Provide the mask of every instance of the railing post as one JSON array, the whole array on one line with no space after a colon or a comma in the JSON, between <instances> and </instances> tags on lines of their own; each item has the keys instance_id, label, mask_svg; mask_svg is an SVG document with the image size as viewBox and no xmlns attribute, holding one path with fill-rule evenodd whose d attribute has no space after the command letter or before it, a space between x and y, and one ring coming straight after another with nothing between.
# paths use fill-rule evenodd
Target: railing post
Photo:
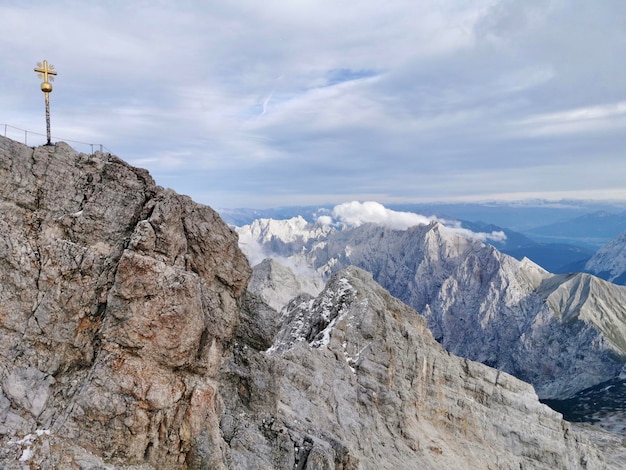
<instances>
[{"instance_id":1,"label":"railing post","mask_svg":"<svg viewBox=\"0 0 626 470\"><path fill-rule=\"evenodd\" d=\"M4 125L4 137L7 137L8 130L9 126L14 131L24 131L24 144L28 146L28 133L33 134L37 136L43 136L43 134L38 133L12 126L8 124L0 124L0 128ZM91 146L91 154L94 155L95 148L98 148L101 153L106 149L110 154L110 150L106 148L102 143L98 144L82 142L77 141L67 140L67 142L72 142L78 144ZM1 135L2 130L0 134Z\"/></svg>"}]
</instances>

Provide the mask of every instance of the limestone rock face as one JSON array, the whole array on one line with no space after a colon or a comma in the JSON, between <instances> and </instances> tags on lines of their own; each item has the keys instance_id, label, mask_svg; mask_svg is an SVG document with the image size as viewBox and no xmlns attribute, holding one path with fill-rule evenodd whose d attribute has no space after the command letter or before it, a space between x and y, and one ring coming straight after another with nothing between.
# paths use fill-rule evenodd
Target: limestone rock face
<instances>
[{"instance_id":1,"label":"limestone rock face","mask_svg":"<svg viewBox=\"0 0 626 470\"><path fill-rule=\"evenodd\" d=\"M305 293L314 296L320 293L325 284L320 277L313 272L307 273L296 274L293 270L273 259L268 258L253 267L253 271L248 288L249 291L257 294L269 305L273 308L278 311L285 305L296 295Z\"/></svg>"},{"instance_id":2,"label":"limestone rock face","mask_svg":"<svg viewBox=\"0 0 626 470\"><path fill-rule=\"evenodd\" d=\"M109 470L244 469L353 470L382 469L590 469L625 468L621 439L607 433L591 434L563 421L559 414L540 404L531 386L495 369L450 355L434 340L421 316L376 284L369 274L352 267L337 273L319 295L306 294L292 300L280 314L247 288L252 269L238 247L237 237L211 209L156 185L148 174L106 154L80 155L63 143L33 149L0 137L0 444L0 469L105 469Z\"/></svg>"},{"instance_id":3,"label":"limestone rock face","mask_svg":"<svg viewBox=\"0 0 626 470\"><path fill-rule=\"evenodd\" d=\"M268 353L279 368L277 417L273 417L272 429L288 434L292 442L299 442L293 468L396 469L484 468L511 469L527 468L538 469L623 468L626 464L616 459L607 464L607 459L621 450L621 437L608 435L604 455L590 445L585 432L562 420L561 415L539 402L532 386L504 373L475 362L449 355L433 338L424 319L375 283L369 273L352 266L336 273L318 297L303 295L292 300L282 311L279 333Z\"/></svg>"},{"instance_id":4,"label":"limestone rock face","mask_svg":"<svg viewBox=\"0 0 626 470\"><path fill-rule=\"evenodd\" d=\"M112 464L149 464L159 468L186 468L192 461L210 468L220 468L223 458L218 430L221 408L216 382L225 348L238 328L240 308L250 274L249 264L237 247L237 238L213 210L155 185L149 174L107 154L80 155L63 143L33 149L0 137L0 385L0 459L9 454L23 458L24 464L36 464L36 457L27 458L29 448L44 439L60 469L80 461L85 452ZM35 435L31 441L19 443L25 435Z\"/></svg>"},{"instance_id":5,"label":"limestone rock face","mask_svg":"<svg viewBox=\"0 0 626 470\"><path fill-rule=\"evenodd\" d=\"M611 282L622 285L626 283L626 232L623 232L604 245L588 260L585 266L585 270Z\"/></svg>"},{"instance_id":6,"label":"limestone rock face","mask_svg":"<svg viewBox=\"0 0 626 470\"><path fill-rule=\"evenodd\" d=\"M278 256L293 263L304 263L324 276L351 264L371 272L376 281L425 317L436 339L450 352L497 368L533 384L541 398L567 398L579 391L619 376L626 363L626 287L611 284L588 274L552 275L527 259L519 261L478 240L465 237L437 223L399 230L368 224L342 230L321 231L310 223L310 232L299 237L284 238L280 222L294 224L288 221L259 221L254 225L238 228L240 236L249 241L243 250L255 242L266 250L265 255L271 257L278 237L281 241ZM276 230L277 237L270 236Z\"/></svg>"}]
</instances>

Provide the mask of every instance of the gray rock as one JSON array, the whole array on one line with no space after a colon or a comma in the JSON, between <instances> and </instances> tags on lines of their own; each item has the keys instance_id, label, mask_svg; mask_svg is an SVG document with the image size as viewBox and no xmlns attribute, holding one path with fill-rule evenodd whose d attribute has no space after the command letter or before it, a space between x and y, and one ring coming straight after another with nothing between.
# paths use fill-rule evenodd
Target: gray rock
<instances>
[{"instance_id":1,"label":"gray rock","mask_svg":"<svg viewBox=\"0 0 626 470\"><path fill-rule=\"evenodd\" d=\"M276 310L279 311L294 297L299 294L307 294L315 296L321 292L325 283L320 276L312 270L298 274L288 267L273 259L269 258L253 267L253 271L248 288L249 291L257 294L269 305Z\"/></svg>"},{"instance_id":2,"label":"gray rock","mask_svg":"<svg viewBox=\"0 0 626 470\"><path fill-rule=\"evenodd\" d=\"M377 285L368 273L352 267L335 274L320 296L307 302L292 302L283 313L280 332L269 354L281 363L278 416L295 434L305 436L297 455L306 454L306 469L310 458L312 468L380 468L384 469L415 468L494 468L503 469L536 468L568 469L579 468L608 468L604 456L590 445L585 432L562 420L561 415L539 402L531 386L503 372L446 353L431 335L424 320L411 309ZM613 436L607 454L621 449L621 438ZM623 463L612 468L624 468Z\"/></svg>"},{"instance_id":3,"label":"gray rock","mask_svg":"<svg viewBox=\"0 0 626 470\"><path fill-rule=\"evenodd\" d=\"M626 232L623 232L604 245L588 260L585 266L585 270L611 282L623 285L626 284Z\"/></svg>"},{"instance_id":4,"label":"gray rock","mask_svg":"<svg viewBox=\"0 0 626 470\"><path fill-rule=\"evenodd\" d=\"M372 273L376 281L425 317L436 339L450 352L503 370L533 384L541 398L567 398L579 391L618 376L626 363L626 287L610 284L587 274L553 275L526 259L518 261L477 240L467 238L437 223L396 230L370 224L343 230L320 231L315 225L299 226L299 238L293 234L293 221L258 221L237 231L250 247L255 243L265 249L264 256L271 256L277 239L281 240L278 259L286 259L291 263L305 263L321 275L326 275L349 265L355 265ZM290 296L282 291L277 298L282 300ZM285 224L292 229L288 231L280 224Z\"/></svg>"},{"instance_id":5,"label":"gray rock","mask_svg":"<svg viewBox=\"0 0 626 470\"><path fill-rule=\"evenodd\" d=\"M219 432L220 402L216 377L240 322L239 311L251 271L237 244L237 237L212 209L157 186L145 170L134 168L108 154L80 155L63 143L33 149L0 137L0 205L3 215L0 221L0 397L0 445L13 450L12 457L19 459L23 450L7 444L33 434L36 429L45 430L48 450L24 460L29 464L60 468L101 468L101 461L110 466L148 465L168 469L223 465L225 445ZM3 468L11 468L11 459L2 461Z\"/></svg>"},{"instance_id":6,"label":"gray rock","mask_svg":"<svg viewBox=\"0 0 626 470\"><path fill-rule=\"evenodd\" d=\"M623 447L611 434L593 434L564 422L559 415L539 403L531 386L495 369L450 355L434 341L423 319L356 268L340 272L319 295L291 302L280 314L247 289L251 268L238 247L237 235L211 209L157 186L147 173L106 154L80 155L63 143L32 149L0 136L0 372L0 467L8 469L39 468L111 469L216 469L521 468L625 468L618 460Z\"/></svg>"}]
</instances>

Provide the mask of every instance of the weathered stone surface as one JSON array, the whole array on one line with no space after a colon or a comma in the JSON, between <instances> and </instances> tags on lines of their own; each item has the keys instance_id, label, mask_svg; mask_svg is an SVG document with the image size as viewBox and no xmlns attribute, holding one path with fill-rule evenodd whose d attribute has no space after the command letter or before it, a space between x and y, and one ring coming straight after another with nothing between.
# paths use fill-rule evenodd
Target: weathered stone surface
<instances>
[{"instance_id":1,"label":"weathered stone surface","mask_svg":"<svg viewBox=\"0 0 626 470\"><path fill-rule=\"evenodd\" d=\"M237 237L210 208L193 203L189 198L157 186L145 170L134 168L114 157L99 153L91 156L77 153L63 143L32 149L0 137L0 364L0 440L3 446L38 429L47 430L52 447L75 446L91 455L83 465L80 456L62 458L81 468L98 468L98 458L112 465L151 465L157 468L219 468L224 459L219 424L222 410L215 380L229 344L239 324L239 310L251 270L237 246Z\"/></svg>"},{"instance_id":2,"label":"weathered stone surface","mask_svg":"<svg viewBox=\"0 0 626 470\"><path fill-rule=\"evenodd\" d=\"M280 330L271 349L265 355L244 344L238 345L221 381L233 390L224 389L226 414L221 423L224 438L229 444L234 468L482 468L517 469L624 468L622 437L605 433L590 433L562 420L559 414L539 403L532 387L506 374L477 363L451 356L435 342L422 319L412 310L391 296L372 281L371 276L354 268L337 274L319 297L302 296L295 299L282 311ZM602 444L602 452L588 442L589 437ZM274 382L259 381L259 376L276 378Z\"/></svg>"},{"instance_id":3,"label":"weathered stone surface","mask_svg":"<svg viewBox=\"0 0 626 470\"><path fill-rule=\"evenodd\" d=\"M560 415L539 402L532 386L504 373L475 362L453 356L443 350L430 333L424 320L415 312L376 284L368 273L352 267L335 274L319 297L301 296L293 299L282 312L280 330L272 347L267 353L278 373L278 383L271 387L255 385L247 396L262 396L267 403L275 396L278 405L258 428L265 431L268 420L273 433L263 432L263 439L253 432L254 425L248 422L245 433L236 434L237 424L228 423L229 436L241 436L236 450L231 437L231 451L246 457L241 468L439 469L443 468L542 469L625 468L626 464L617 458L623 450L621 437L602 433L604 454L588 442L588 433L562 420ZM261 370L266 359L242 347L247 361L235 361L241 364L254 362L247 370ZM263 455L274 455L274 466L267 462L258 465L249 449L254 446L264 449ZM278 447L273 435L289 436ZM278 466L278 462L289 462L287 467ZM242 407L246 397L240 396Z\"/></svg>"},{"instance_id":4,"label":"weathered stone surface","mask_svg":"<svg viewBox=\"0 0 626 470\"><path fill-rule=\"evenodd\" d=\"M611 282L622 285L626 284L626 232L622 232L604 245L589 259L585 265L585 270Z\"/></svg>"},{"instance_id":5,"label":"weathered stone surface","mask_svg":"<svg viewBox=\"0 0 626 470\"><path fill-rule=\"evenodd\" d=\"M155 185L148 174L106 154L82 155L63 144L32 149L0 137L0 446L1 469L272 469L467 468L530 469L589 468L625 468L619 462L620 443L606 433L597 438L605 455L587 441L587 435L538 402L531 386L498 371L448 354L433 340L422 318L381 288L364 272L351 268L334 279L319 296L299 297L281 315L246 288L252 270L237 245L237 237L211 209Z\"/></svg>"},{"instance_id":6,"label":"weathered stone surface","mask_svg":"<svg viewBox=\"0 0 626 470\"><path fill-rule=\"evenodd\" d=\"M533 384L540 397L561 399L618 376L626 366L626 287L611 284L584 273L552 275L527 259L519 261L478 240L468 238L436 222L400 230L369 224L342 230L321 230L318 224L303 224L300 218L282 221L262 219L237 230L243 240L242 249L253 247L255 254L261 253L294 264L299 264L324 276L348 265L354 265L372 273L376 281L425 317L436 339L450 352L503 370ZM290 295L286 290L290 284L281 282L281 291L276 297L278 304L304 290L295 288Z\"/></svg>"}]
</instances>

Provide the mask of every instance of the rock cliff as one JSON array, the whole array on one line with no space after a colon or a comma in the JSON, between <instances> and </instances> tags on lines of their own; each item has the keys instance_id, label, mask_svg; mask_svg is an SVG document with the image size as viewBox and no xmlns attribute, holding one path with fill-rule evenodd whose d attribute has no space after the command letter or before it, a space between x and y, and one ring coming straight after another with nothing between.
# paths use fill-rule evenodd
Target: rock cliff
<instances>
[{"instance_id":1,"label":"rock cliff","mask_svg":"<svg viewBox=\"0 0 626 470\"><path fill-rule=\"evenodd\" d=\"M215 468L223 459L220 449L223 444L219 430L220 411L216 381L224 353L239 323L239 310L251 270L237 246L237 238L212 209L157 186L148 173L107 154L80 155L63 143L33 149L0 137L0 370L0 416L1 458L21 457L27 462L29 442L18 444L37 430L46 430L31 445L45 439L49 468L71 468L86 451L112 464L148 463L160 468L183 468L197 461Z\"/></svg>"},{"instance_id":2,"label":"rock cliff","mask_svg":"<svg viewBox=\"0 0 626 470\"><path fill-rule=\"evenodd\" d=\"M297 294L305 293L315 296L324 288L324 282L317 276L313 272L296 274L288 267L273 259L266 259L254 267L248 288L252 292L259 295L265 302L273 308L278 311L292 299Z\"/></svg>"},{"instance_id":3,"label":"rock cliff","mask_svg":"<svg viewBox=\"0 0 626 470\"><path fill-rule=\"evenodd\" d=\"M63 143L33 149L0 137L0 467L7 469L289 469L456 468L529 469L626 468L620 459L621 439L609 434L595 435L562 421L561 416L538 402L531 386L486 366L452 356L436 344L423 319L376 284L368 274L353 267L338 273L318 296L295 298L280 315L246 287L252 271L237 245L237 237L211 209L156 185L148 174L108 154L80 155Z\"/></svg>"},{"instance_id":4,"label":"rock cliff","mask_svg":"<svg viewBox=\"0 0 626 470\"><path fill-rule=\"evenodd\" d=\"M310 235L285 239L278 221L266 222L259 220L252 226L237 229L248 242L247 246L255 246L255 254L264 249L267 256L275 256L273 249L279 247L280 257L298 263L305 263L322 276L353 264L372 273L376 281L425 317L436 339L450 352L498 368L533 384L541 398L566 398L582 390L618 376L626 364L626 289L585 273L552 275L527 259L519 261L478 240L465 237L437 223L397 230L370 224L348 229L323 232L314 224L309 225Z\"/></svg>"}]
</instances>

